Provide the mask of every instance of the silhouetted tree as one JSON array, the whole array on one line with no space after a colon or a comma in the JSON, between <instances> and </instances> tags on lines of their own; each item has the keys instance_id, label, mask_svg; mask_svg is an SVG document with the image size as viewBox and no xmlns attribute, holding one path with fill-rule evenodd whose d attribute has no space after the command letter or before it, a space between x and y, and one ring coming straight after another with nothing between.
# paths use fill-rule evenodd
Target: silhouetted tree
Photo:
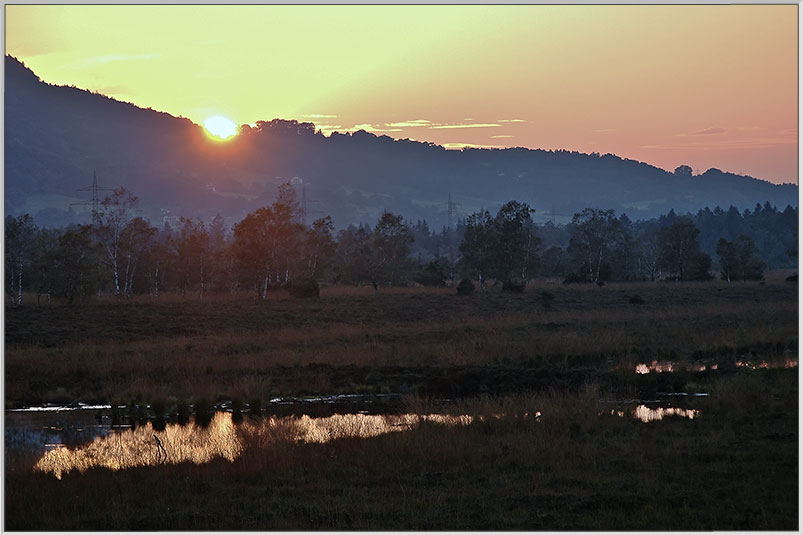
<instances>
[{"instance_id":1,"label":"silhouetted tree","mask_svg":"<svg viewBox=\"0 0 803 535\"><path fill-rule=\"evenodd\" d=\"M732 281L730 280L763 280L763 273L766 265L758 255L758 250L754 241L745 235L740 235L733 243L721 237L717 246L722 280Z\"/></svg>"},{"instance_id":2,"label":"silhouetted tree","mask_svg":"<svg viewBox=\"0 0 803 535\"><path fill-rule=\"evenodd\" d=\"M6 287L12 305L18 306L22 304L23 272L32 263L35 252L34 248L37 229L32 217L28 214L15 218L8 216L5 222L5 265Z\"/></svg>"},{"instance_id":3,"label":"silhouetted tree","mask_svg":"<svg viewBox=\"0 0 803 535\"><path fill-rule=\"evenodd\" d=\"M568 250L582 276L587 282L596 283L604 279L603 275L607 265L614 253L614 248L621 235L621 223L615 216L614 210L603 210L588 208L572 216L572 232Z\"/></svg>"},{"instance_id":4,"label":"silhouetted tree","mask_svg":"<svg viewBox=\"0 0 803 535\"><path fill-rule=\"evenodd\" d=\"M661 253L661 265L678 280L699 280L709 278L709 272L711 261L710 256L702 252L699 245L699 230L689 216L676 217L672 225L659 229L659 246Z\"/></svg>"},{"instance_id":5,"label":"silhouetted tree","mask_svg":"<svg viewBox=\"0 0 803 535\"><path fill-rule=\"evenodd\" d=\"M127 223L121 232L119 254L123 271L123 294L129 297L133 291L134 277L137 265L143 253L149 249L154 236L158 230L139 216Z\"/></svg>"},{"instance_id":6,"label":"silhouetted tree","mask_svg":"<svg viewBox=\"0 0 803 535\"><path fill-rule=\"evenodd\" d=\"M128 223L132 209L139 199L125 188L121 187L116 189L101 202L97 215L97 219L94 229L95 237L103 248L105 255L105 262L111 273L115 289L115 295L121 295L120 272L120 257L121 237L124 229Z\"/></svg>"},{"instance_id":7,"label":"silhouetted tree","mask_svg":"<svg viewBox=\"0 0 803 535\"><path fill-rule=\"evenodd\" d=\"M408 227L404 222L402 216L385 211L382 214L373 230L372 243L372 260L370 264L371 281L375 286L381 283L391 284L398 284L404 280L408 266L408 257L413 237Z\"/></svg>"}]
</instances>

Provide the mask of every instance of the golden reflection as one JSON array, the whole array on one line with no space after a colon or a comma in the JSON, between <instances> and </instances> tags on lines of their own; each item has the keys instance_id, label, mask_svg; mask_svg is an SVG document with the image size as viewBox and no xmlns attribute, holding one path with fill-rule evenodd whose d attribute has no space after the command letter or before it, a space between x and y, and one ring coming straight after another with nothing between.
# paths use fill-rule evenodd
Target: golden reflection
<instances>
[{"instance_id":1,"label":"golden reflection","mask_svg":"<svg viewBox=\"0 0 803 535\"><path fill-rule=\"evenodd\" d=\"M685 417L689 419L693 419L699 415L699 410L674 408L665 408L661 407L652 409L642 404L635 408L632 415L643 422L659 421L668 416L678 416Z\"/></svg>"},{"instance_id":2,"label":"golden reflection","mask_svg":"<svg viewBox=\"0 0 803 535\"><path fill-rule=\"evenodd\" d=\"M734 364L738 367L745 367L754 370L772 368L793 368L798 367L798 361L793 359L787 359L782 362L770 362L765 360L758 363L740 360ZM669 362L662 363L655 360L650 363L639 363L634 370L636 374L647 374L653 372L659 373L668 372L672 372L678 369L676 364ZM707 369L706 365L697 363L686 367L687 371L703 372ZM718 364L711 364L710 370L718 370Z\"/></svg>"},{"instance_id":3,"label":"golden reflection","mask_svg":"<svg viewBox=\"0 0 803 535\"><path fill-rule=\"evenodd\" d=\"M34 466L35 470L54 474L58 478L72 470L84 471L94 467L104 467L115 470L166 463L179 463L189 461L198 464L206 463L219 456L233 462L244 450L243 434L258 437L261 443L283 440L313 443L323 443L340 438L368 438L388 433L409 430L424 422L450 426L463 426L472 423L473 417L466 415L454 416L437 414L421 415L411 414L389 415L339 414L324 418L298 417L267 418L263 420L242 422L240 430L235 426L230 413L216 413L209 426L205 428L192 424L184 426L169 423L163 431L155 431L150 423L135 430L109 434L81 447L73 449L61 447L46 452Z\"/></svg>"},{"instance_id":4,"label":"golden reflection","mask_svg":"<svg viewBox=\"0 0 803 535\"><path fill-rule=\"evenodd\" d=\"M74 470L84 471L94 467L104 467L114 470L165 463L179 463L188 461L200 464L209 462L218 456L232 461L243 451L242 441L238 438L230 413L217 413L207 428L202 428L194 424L183 426L173 424L166 426L165 431L155 431L150 423L134 430L111 433L104 437L97 437L93 442L75 449L59 447L45 453L34 466L35 470L52 473L60 479L64 473Z\"/></svg>"}]
</instances>

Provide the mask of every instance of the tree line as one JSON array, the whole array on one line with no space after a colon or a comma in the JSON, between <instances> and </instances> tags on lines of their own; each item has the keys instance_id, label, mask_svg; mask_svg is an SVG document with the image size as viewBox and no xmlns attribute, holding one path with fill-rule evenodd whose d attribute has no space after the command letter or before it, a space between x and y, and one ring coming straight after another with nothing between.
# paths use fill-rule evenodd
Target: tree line
<instances>
[{"instance_id":1,"label":"tree line","mask_svg":"<svg viewBox=\"0 0 803 535\"><path fill-rule=\"evenodd\" d=\"M319 283L385 286L410 284L437 285L454 284L460 278L474 279L483 289L490 281L512 291L521 291L529 280L539 277L560 277L567 283L602 283L615 280L707 280L716 266L723 281L760 280L767 266L767 255L776 262L785 243L785 261L797 265L797 208L778 211L767 203L741 213L732 206L727 212L717 208L680 216L671 211L660 218L635 222L610 210L587 208L575 214L568 225L535 224L532 207L512 199L494 214L484 209L458 221L455 229L430 230L426 221L406 222L401 216L385 211L374 225L352 225L336 233L333 220L328 215L305 226L294 188L288 183L280 185L276 202L251 212L229 230L220 214L207 223L197 218L180 218L175 228L167 223L160 229L135 214L138 198L124 188L116 189L93 210L92 224L53 229L37 227L31 215L5 218L5 291L12 306L22 304L23 293L35 293L39 300L57 296L69 302L103 293L124 297L145 293L156 297L165 291L202 296L210 292L247 292L262 300L274 289L287 288L299 295L317 294ZM711 228L716 235L715 258L701 247L711 239ZM767 237L762 248L748 232Z\"/></svg>"}]
</instances>

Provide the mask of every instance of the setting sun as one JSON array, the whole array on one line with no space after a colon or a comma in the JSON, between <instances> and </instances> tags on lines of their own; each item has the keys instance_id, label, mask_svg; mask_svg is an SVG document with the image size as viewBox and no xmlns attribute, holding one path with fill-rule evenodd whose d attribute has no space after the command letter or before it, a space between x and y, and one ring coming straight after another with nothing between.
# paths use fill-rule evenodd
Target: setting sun
<instances>
[{"instance_id":1,"label":"setting sun","mask_svg":"<svg viewBox=\"0 0 803 535\"><path fill-rule=\"evenodd\" d=\"M206 120L203 127L212 135L221 139L227 139L237 134L236 124L228 118L221 116L213 116Z\"/></svg>"}]
</instances>

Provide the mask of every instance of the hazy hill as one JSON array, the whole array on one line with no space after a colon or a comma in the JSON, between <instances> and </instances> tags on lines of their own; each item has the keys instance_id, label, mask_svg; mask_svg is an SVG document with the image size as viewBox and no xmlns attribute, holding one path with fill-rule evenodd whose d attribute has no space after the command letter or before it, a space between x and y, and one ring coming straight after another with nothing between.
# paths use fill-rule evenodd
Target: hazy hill
<instances>
[{"instance_id":1,"label":"hazy hill","mask_svg":"<svg viewBox=\"0 0 803 535\"><path fill-rule=\"evenodd\" d=\"M560 223L584 207L613 208L635 219L654 216L674 208L676 212L694 211L705 206L752 208L757 202L797 206L797 185L781 185L711 169L698 176L678 176L647 164L610 155L522 149L474 149L452 151L433 144L394 139L363 132L322 136L311 123L279 120L259 122L228 143L215 143L207 139L202 128L187 119L141 108L80 89L46 84L16 59L5 56L5 176L6 212L15 215L28 211L42 224L63 224L78 217L67 211L70 203L90 198L89 193L75 191L90 184L95 170L102 186L125 186L141 197L142 214L156 222L168 209L172 214L210 217L218 212L235 222L249 211L272 200L278 183L296 176L304 180L309 218L332 214L338 227L362 221L373 223L383 208L398 212L411 219L426 218L436 228L446 223L447 199L450 193L461 216L483 207L493 209L513 198L531 203L542 222L552 211Z\"/></svg>"}]
</instances>

